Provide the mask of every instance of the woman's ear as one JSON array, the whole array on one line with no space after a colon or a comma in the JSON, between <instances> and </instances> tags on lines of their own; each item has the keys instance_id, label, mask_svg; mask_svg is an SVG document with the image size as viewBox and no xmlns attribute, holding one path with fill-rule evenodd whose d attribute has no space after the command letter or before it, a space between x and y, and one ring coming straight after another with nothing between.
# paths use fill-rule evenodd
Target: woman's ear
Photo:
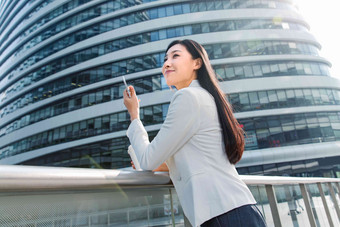
<instances>
[{"instance_id":1,"label":"woman's ear","mask_svg":"<svg viewBox=\"0 0 340 227\"><path fill-rule=\"evenodd\" d=\"M196 60L195 58L195 65L194 69L197 70L201 68L202 64L202 59L201 58L197 58Z\"/></svg>"}]
</instances>

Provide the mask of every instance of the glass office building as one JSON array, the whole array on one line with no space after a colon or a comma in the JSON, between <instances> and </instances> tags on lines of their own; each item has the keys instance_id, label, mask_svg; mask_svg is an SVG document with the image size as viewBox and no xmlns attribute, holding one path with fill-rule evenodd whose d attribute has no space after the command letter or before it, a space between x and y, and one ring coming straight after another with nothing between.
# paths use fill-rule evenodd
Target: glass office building
<instances>
[{"instance_id":1,"label":"glass office building","mask_svg":"<svg viewBox=\"0 0 340 227\"><path fill-rule=\"evenodd\" d=\"M318 54L321 46L309 31L309 25L301 16L292 0L207 0L203 1L173 0L2 0L0 6L0 164L40 165L53 166L100 168L121 168L130 166L130 159L126 151L129 144L126 134L129 118L122 101L123 82L122 75L126 77L128 84L134 85L141 101L141 118L152 139L157 133L166 115L170 100L175 91L169 89L161 75L164 52L168 44L175 39L193 39L204 45L209 55L222 87L233 105L236 116L246 133L246 145L243 159L236 165L240 174L340 177L340 82L329 74L331 63Z\"/></svg>"}]
</instances>

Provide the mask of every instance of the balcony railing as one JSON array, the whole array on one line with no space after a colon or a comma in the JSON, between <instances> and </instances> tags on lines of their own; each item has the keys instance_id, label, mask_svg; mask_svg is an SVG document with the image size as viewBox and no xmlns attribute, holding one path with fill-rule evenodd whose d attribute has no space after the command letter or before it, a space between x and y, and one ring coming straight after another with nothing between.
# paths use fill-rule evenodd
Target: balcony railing
<instances>
[{"instance_id":1,"label":"balcony railing","mask_svg":"<svg viewBox=\"0 0 340 227\"><path fill-rule=\"evenodd\" d=\"M79 227L120 226L190 226L184 215L173 186L167 173L143 171L89 169L71 168L19 166L12 166L0 165L0 227L25 226L58 227L75 226ZM330 178L308 178L253 176L241 176L252 192L267 221L268 226L340 226L339 193L340 189L339 185L340 179Z\"/></svg>"}]
</instances>

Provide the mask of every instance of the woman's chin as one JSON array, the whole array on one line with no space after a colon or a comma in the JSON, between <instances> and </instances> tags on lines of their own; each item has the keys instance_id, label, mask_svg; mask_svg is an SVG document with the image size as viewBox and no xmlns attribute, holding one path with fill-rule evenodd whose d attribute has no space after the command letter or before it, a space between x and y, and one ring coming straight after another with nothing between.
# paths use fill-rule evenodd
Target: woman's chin
<instances>
[{"instance_id":1,"label":"woman's chin","mask_svg":"<svg viewBox=\"0 0 340 227\"><path fill-rule=\"evenodd\" d=\"M166 83L169 87L174 86L173 83L166 81Z\"/></svg>"}]
</instances>

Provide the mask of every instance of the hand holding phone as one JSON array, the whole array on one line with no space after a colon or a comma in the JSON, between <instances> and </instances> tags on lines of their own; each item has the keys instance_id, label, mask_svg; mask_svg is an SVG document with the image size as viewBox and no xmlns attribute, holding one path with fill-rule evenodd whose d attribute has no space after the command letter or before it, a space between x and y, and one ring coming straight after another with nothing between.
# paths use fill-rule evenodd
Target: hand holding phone
<instances>
[{"instance_id":1,"label":"hand holding phone","mask_svg":"<svg viewBox=\"0 0 340 227\"><path fill-rule=\"evenodd\" d=\"M126 92L124 88L123 97L123 101L130 115L130 120L132 121L137 118L139 119L139 101L140 101L136 95L136 93L133 87L134 86L128 86L124 77L123 75L123 81L126 87Z\"/></svg>"},{"instance_id":2,"label":"hand holding phone","mask_svg":"<svg viewBox=\"0 0 340 227\"><path fill-rule=\"evenodd\" d=\"M131 94L129 88L127 84L124 76L122 76L123 80L124 83L128 94L128 97L131 97Z\"/></svg>"}]
</instances>

